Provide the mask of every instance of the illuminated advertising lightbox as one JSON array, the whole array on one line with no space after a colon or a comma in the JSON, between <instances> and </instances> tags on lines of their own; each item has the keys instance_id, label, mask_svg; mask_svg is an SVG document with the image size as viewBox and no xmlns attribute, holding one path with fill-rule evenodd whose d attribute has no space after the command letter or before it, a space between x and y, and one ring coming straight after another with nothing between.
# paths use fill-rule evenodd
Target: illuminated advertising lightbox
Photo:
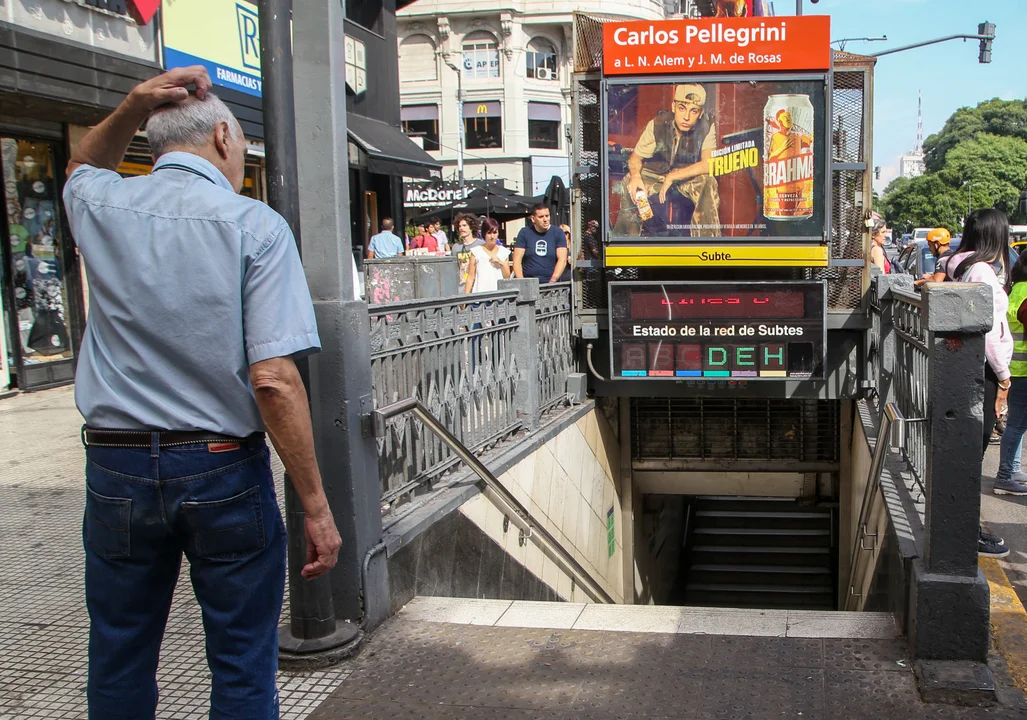
<instances>
[{"instance_id":1,"label":"illuminated advertising lightbox","mask_svg":"<svg viewBox=\"0 0 1027 720\"><path fill-rule=\"evenodd\" d=\"M610 282L610 325L612 378L617 379L684 380L807 380L824 378L826 285L822 282L745 282L723 283L685 282Z\"/></svg>"},{"instance_id":2,"label":"illuminated advertising lightbox","mask_svg":"<svg viewBox=\"0 0 1027 720\"><path fill-rule=\"evenodd\" d=\"M668 83L610 82L607 87L608 112L606 158L610 242L703 242L716 241L753 243L773 240L824 242L826 214L826 161L827 157L825 79L707 81L684 76Z\"/></svg>"}]
</instances>

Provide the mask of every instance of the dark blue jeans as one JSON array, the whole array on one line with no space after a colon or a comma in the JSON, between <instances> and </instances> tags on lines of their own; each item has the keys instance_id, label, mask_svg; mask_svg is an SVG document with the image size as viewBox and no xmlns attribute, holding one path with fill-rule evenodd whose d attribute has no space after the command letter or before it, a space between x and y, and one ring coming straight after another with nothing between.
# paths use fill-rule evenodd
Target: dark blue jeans
<instances>
[{"instance_id":1,"label":"dark blue jeans","mask_svg":"<svg viewBox=\"0 0 1027 720\"><path fill-rule=\"evenodd\" d=\"M1012 377L1010 390L1007 398L1008 408L1008 413L1005 430L1002 435L999 466L996 476L996 480L1009 480L1014 472L1019 471L1020 448L1024 434L1027 430L1027 377Z\"/></svg>"},{"instance_id":2,"label":"dark blue jeans","mask_svg":"<svg viewBox=\"0 0 1027 720\"><path fill-rule=\"evenodd\" d=\"M278 719L276 680L278 644L277 629L283 601L287 537L277 503L266 444L260 439L229 449L203 444L157 449L87 448L87 495L83 530L86 559L85 578L86 600L90 618L88 696L89 716L92 720L137 720L154 718L158 697L156 675L160 648L184 552L189 561L192 585L202 610L208 664L212 674L210 718Z\"/></svg>"}]
</instances>

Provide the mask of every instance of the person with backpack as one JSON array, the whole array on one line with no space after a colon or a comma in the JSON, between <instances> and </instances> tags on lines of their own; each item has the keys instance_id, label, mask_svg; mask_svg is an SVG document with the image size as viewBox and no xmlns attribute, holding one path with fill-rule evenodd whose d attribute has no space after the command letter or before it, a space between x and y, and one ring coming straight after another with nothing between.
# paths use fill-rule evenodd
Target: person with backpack
<instances>
[{"instance_id":1,"label":"person with backpack","mask_svg":"<svg viewBox=\"0 0 1027 720\"><path fill-rule=\"evenodd\" d=\"M886 224L882 218L876 216L873 220L871 235L871 263L876 266L885 274L889 274L892 272L890 260L888 258L884 249L887 239L886 233L887 229Z\"/></svg>"},{"instance_id":2,"label":"person with backpack","mask_svg":"<svg viewBox=\"0 0 1027 720\"><path fill-rule=\"evenodd\" d=\"M1009 231L1008 219L1003 212L993 209L983 209L972 212L966 220L962 242L958 252L951 256L947 264L947 279L962 282L987 284L993 289L993 326L985 335L984 413L982 458L988 447L997 418L1005 413L1011 382L1010 364L1014 354L1014 343L1007 315L1010 304L999 275L1005 276ZM999 558L1009 556L1009 549L1002 544L1002 539L981 530L979 538L979 556ZM995 263L1001 270L996 272Z\"/></svg>"}]
</instances>

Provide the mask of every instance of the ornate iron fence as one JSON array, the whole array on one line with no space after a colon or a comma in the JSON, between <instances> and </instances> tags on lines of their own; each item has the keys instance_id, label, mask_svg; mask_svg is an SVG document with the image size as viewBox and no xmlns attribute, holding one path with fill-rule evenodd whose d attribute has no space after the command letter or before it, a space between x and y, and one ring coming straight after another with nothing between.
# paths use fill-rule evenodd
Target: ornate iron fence
<instances>
[{"instance_id":1,"label":"ornate iron fence","mask_svg":"<svg viewBox=\"0 0 1027 720\"><path fill-rule=\"evenodd\" d=\"M536 324L538 335L537 349L538 363L538 378L540 390L540 410L543 414L554 408L567 405L566 381L568 373L572 372L575 366L573 342L571 282L549 284L540 286L538 300L535 307Z\"/></svg>"},{"instance_id":2,"label":"ornate iron fence","mask_svg":"<svg viewBox=\"0 0 1027 720\"><path fill-rule=\"evenodd\" d=\"M519 327L516 291L500 291L466 296L373 305L369 310L373 391L375 408L410 398L419 399L467 447L478 452L511 437L523 425L515 406L515 393L520 374L512 352ZM385 436L378 439L382 499L385 504L396 502L436 481L460 460L442 442L407 415L391 423Z\"/></svg>"},{"instance_id":3,"label":"ornate iron fence","mask_svg":"<svg viewBox=\"0 0 1027 720\"><path fill-rule=\"evenodd\" d=\"M919 293L899 288L892 288L891 323L894 330L895 341L893 371L894 400L907 423L900 451L907 464L915 484L910 488L917 503L924 496L927 473L927 425L922 419L927 418L929 397L928 359L929 354L928 333L924 316L925 310L923 299Z\"/></svg>"}]
</instances>

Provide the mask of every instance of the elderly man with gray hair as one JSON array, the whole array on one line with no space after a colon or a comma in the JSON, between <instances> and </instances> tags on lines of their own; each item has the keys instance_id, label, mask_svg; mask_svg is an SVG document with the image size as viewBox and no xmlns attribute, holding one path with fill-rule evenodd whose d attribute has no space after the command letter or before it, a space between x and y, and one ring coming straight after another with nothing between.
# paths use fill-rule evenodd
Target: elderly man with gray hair
<instances>
[{"instance_id":1,"label":"elderly man with gray hair","mask_svg":"<svg viewBox=\"0 0 1027 720\"><path fill-rule=\"evenodd\" d=\"M111 115L86 135L71 156L64 196L68 218L90 279L90 312L77 366L76 403L85 420L86 474L84 534L86 603L90 616L88 698L89 718L154 718L157 702L156 673L160 648L183 554L188 558L193 589L202 610L208 662L212 675L210 718L277 719L277 630L284 594L286 539L271 472L265 430L277 449L302 501L308 547L304 577L318 577L335 565L341 541L324 493L315 456L307 397L294 358L320 349L313 309L293 235L283 218L262 203L241 196L246 148L241 127L228 108L211 93L207 71L199 66L171 71L137 86ZM123 179L115 170L144 120L156 162L151 176Z\"/></svg>"}]
</instances>

